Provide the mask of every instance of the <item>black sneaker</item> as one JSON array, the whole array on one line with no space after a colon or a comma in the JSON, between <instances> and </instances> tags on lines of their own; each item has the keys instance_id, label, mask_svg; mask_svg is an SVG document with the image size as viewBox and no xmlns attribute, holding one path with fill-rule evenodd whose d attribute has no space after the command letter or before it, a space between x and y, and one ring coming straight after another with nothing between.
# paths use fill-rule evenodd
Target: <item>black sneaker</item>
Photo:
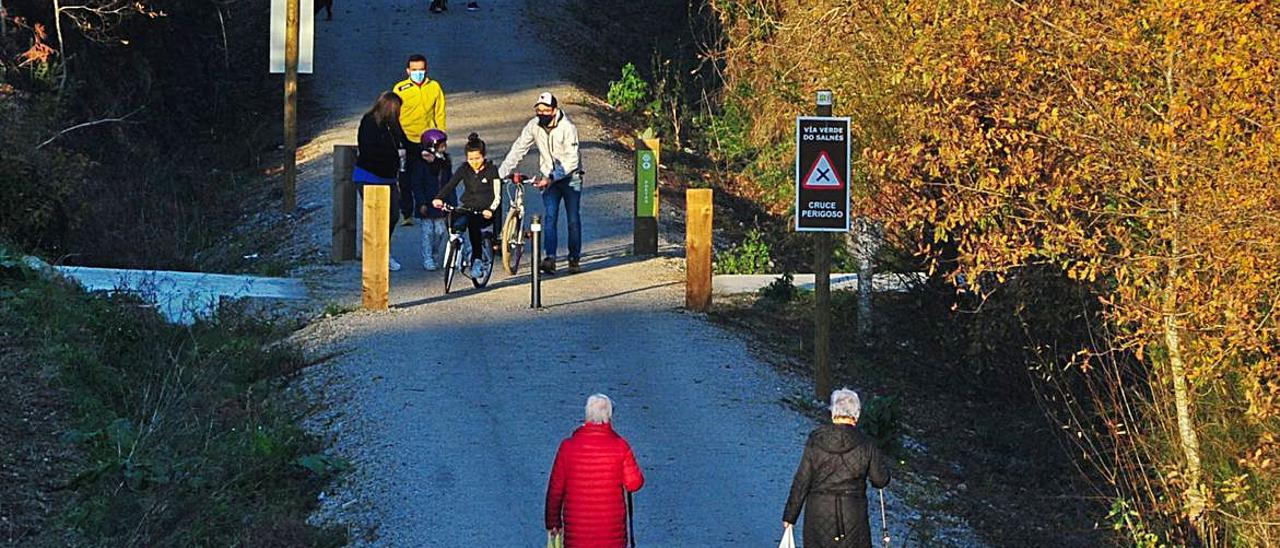
<instances>
[{"instance_id":1,"label":"black sneaker","mask_svg":"<svg viewBox=\"0 0 1280 548\"><path fill-rule=\"evenodd\" d=\"M466 10L470 12L480 11L479 10L478 2L474 1L470 1L466 6Z\"/></svg>"},{"instance_id":2,"label":"black sneaker","mask_svg":"<svg viewBox=\"0 0 1280 548\"><path fill-rule=\"evenodd\" d=\"M545 273L554 275L556 270L556 266L554 258L544 258L541 263L540 270Z\"/></svg>"},{"instance_id":3,"label":"black sneaker","mask_svg":"<svg viewBox=\"0 0 1280 548\"><path fill-rule=\"evenodd\" d=\"M578 259L568 259L568 269L569 273L575 274L581 272L580 263Z\"/></svg>"}]
</instances>

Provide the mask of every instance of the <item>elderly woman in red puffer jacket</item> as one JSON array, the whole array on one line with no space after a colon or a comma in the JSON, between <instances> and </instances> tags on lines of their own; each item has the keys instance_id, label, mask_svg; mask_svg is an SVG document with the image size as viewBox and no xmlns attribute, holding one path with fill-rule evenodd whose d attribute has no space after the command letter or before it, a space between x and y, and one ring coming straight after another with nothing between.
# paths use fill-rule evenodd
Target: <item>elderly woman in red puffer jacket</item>
<instances>
[{"instance_id":1,"label":"elderly woman in red puffer jacket","mask_svg":"<svg viewBox=\"0 0 1280 548\"><path fill-rule=\"evenodd\" d=\"M545 526L552 535L563 532L565 548L619 548L626 545L627 535L624 492L636 492L644 485L644 478L628 443L611 428L612 401L602 393L587 398L585 423L560 445L552 470L546 495Z\"/></svg>"}]
</instances>

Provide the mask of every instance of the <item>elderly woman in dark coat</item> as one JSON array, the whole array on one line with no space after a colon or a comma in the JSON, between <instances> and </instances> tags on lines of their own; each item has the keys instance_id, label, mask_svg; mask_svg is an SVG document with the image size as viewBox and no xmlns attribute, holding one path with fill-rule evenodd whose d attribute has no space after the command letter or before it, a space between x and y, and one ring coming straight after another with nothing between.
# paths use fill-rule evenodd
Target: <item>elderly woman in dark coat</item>
<instances>
[{"instance_id":1,"label":"elderly woman in dark coat","mask_svg":"<svg viewBox=\"0 0 1280 548\"><path fill-rule=\"evenodd\" d=\"M855 428L862 409L859 398L854 390L840 389L831 394L832 424L821 425L810 434L790 490L783 517L783 529L792 527L804 506L805 512L803 543L807 548L851 548L872 546L867 510L866 484L868 480L874 487L882 488L889 483L889 475L884 457L873 441Z\"/></svg>"}]
</instances>

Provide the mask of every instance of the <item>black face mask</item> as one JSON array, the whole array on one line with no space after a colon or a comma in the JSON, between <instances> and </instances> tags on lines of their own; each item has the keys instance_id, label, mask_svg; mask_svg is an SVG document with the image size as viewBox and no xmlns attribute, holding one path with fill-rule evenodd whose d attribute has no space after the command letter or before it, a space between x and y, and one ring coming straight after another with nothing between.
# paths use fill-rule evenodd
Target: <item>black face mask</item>
<instances>
[{"instance_id":1,"label":"black face mask","mask_svg":"<svg viewBox=\"0 0 1280 548\"><path fill-rule=\"evenodd\" d=\"M550 114L544 115L539 113L537 116L539 126L546 128L550 127L552 121L554 117L554 114Z\"/></svg>"}]
</instances>

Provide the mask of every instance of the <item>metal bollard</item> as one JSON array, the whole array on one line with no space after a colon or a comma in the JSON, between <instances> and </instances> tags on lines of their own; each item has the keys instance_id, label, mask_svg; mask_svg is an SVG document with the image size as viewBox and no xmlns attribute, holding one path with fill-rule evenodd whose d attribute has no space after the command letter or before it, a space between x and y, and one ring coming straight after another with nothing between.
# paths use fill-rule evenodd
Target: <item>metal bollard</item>
<instances>
[{"instance_id":1,"label":"metal bollard","mask_svg":"<svg viewBox=\"0 0 1280 548\"><path fill-rule=\"evenodd\" d=\"M536 215L531 218L531 225L533 254L532 261L530 265L531 271L531 308L537 309L542 307L541 298L541 270L540 266L542 261L542 216Z\"/></svg>"}]
</instances>

